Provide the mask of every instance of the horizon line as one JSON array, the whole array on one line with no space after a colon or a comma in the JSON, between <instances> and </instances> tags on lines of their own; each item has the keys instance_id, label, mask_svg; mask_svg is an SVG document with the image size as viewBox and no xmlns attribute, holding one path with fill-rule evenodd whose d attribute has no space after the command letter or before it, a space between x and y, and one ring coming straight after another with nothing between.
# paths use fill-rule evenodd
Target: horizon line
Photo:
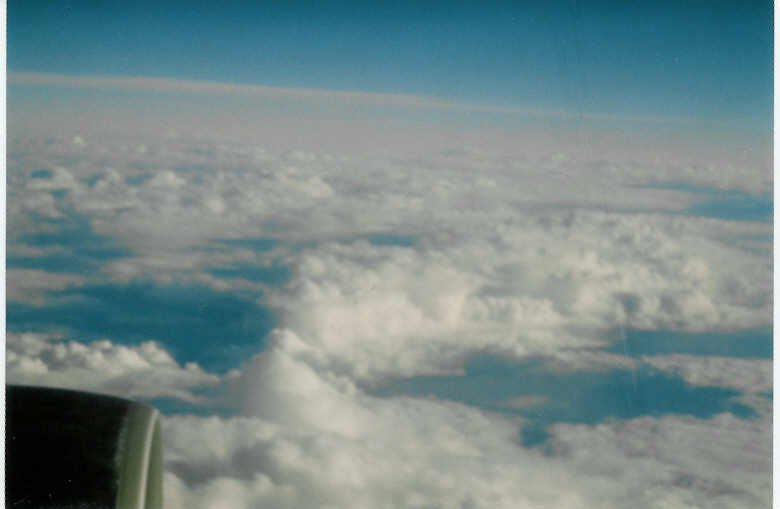
<instances>
[{"instance_id":1,"label":"horizon line","mask_svg":"<svg viewBox=\"0 0 780 509\"><path fill-rule=\"evenodd\" d=\"M472 103L438 97L404 93L395 93L301 87L288 87L268 85L224 82L205 80L189 80L169 77L135 76L79 75L30 71L7 71L7 84L122 90L144 92L163 92L222 95L238 95L271 99L298 99L307 100L328 99L344 102L357 102L372 106L386 106L402 108L416 108L445 111L483 113L516 116L541 117L578 120L631 121L656 124L660 123L683 124L695 123L697 119L685 116L653 116L584 112L574 112L563 110ZM729 124L711 120L707 123L724 126Z\"/></svg>"}]
</instances>

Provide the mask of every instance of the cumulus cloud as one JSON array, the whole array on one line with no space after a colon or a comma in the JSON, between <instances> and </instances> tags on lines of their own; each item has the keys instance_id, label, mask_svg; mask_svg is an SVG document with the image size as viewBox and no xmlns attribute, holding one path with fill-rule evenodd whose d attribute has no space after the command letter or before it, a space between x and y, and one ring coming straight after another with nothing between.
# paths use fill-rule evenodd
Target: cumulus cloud
<instances>
[{"instance_id":1,"label":"cumulus cloud","mask_svg":"<svg viewBox=\"0 0 780 509\"><path fill-rule=\"evenodd\" d=\"M144 398L169 397L191 402L199 402L199 397L193 393L193 389L214 386L220 382L220 377L206 372L195 363L178 364L163 347L151 340L135 346L117 345L106 339L87 343L75 341L65 341L60 338L34 333L8 333L6 341L6 376L9 383L50 386L92 391L128 397Z\"/></svg>"},{"instance_id":2,"label":"cumulus cloud","mask_svg":"<svg viewBox=\"0 0 780 509\"><path fill-rule=\"evenodd\" d=\"M169 416L165 420L167 498L171 507L612 507L758 506L771 495L768 461L769 417L756 389L769 387L766 363L673 355L641 359L659 369L676 373L692 384L732 387L750 393L759 416L749 421L726 414L707 420L671 416L592 425L555 424L546 447L528 449L518 445L521 422L437 399L372 397L367 389L386 379L459 372L467 356L481 352L518 359L542 354L559 370L631 368L638 361L600 351L620 328L698 332L764 327L771 323L771 260L749 243L771 236L771 224L692 215L697 197L682 184L767 193L773 177L763 165L692 163L677 152L649 151L651 156L615 157L607 150L573 152L509 134L495 146L461 150L466 138L444 135L424 154L394 150L398 140L379 138L388 150L370 155L265 150L258 130L250 142L187 137L173 121L164 139L136 133L115 138L78 127L50 139L18 132L9 147L9 250L29 259L64 248L63 231L109 239L124 249L75 274L16 268L9 271L9 299L44 306L54 291L78 285L129 283L140 280L204 284L223 292L246 292L274 310L279 321L263 352L246 361L237 377L242 417ZM181 365L157 342L126 346L105 340L89 343L22 332L8 337L8 381L57 385L146 398L164 396L196 402L198 390L222 381L196 365ZM288 268L291 278L275 285L251 278L240 269L278 266ZM417 148L431 140L415 130ZM747 371L758 373L746 382L734 381ZM65 229L78 220L81 230Z\"/></svg>"},{"instance_id":3,"label":"cumulus cloud","mask_svg":"<svg viewBox=\"0 0 780 509\"><path fill-rule=\"evenodd\" d=\"M646 417L624 422L606 423L594 426L568 425L560 424L553 427L551 448L553 456L562 458L573 468L594 477L603 476L611 480L606 497L619 507L768 507L771 503L771 449L771 410L766 409L761 417L754 420L739 419L730 414L722 414L708 420L674 417L654 418Z\"/></svg>"},{"instance_id":4,"label":"cumulus cloud","mask_svg":"<svg viewBox=\"0 0 780 509\"><path fill-rule=\"evenodd\" d=\"M518 444L518 420L511 420L451 402L403 397L375 398L355 390L348 380L325 377L280 350L271 350L258 357L246 374L249 380L247 416L231 418L180 416L165 419L167 494L169 507L473 507L545 507L752 507L766 505L771 497L770 461L771 411L766 407L758 419L744 420L725 413L708 420L681 417L645 418L594 425L554 425L546 447L527 449Z\"/></svg>"},{"instance_id":5,"label":"cumulus cloud","mask_svg":"<svg viewBox=\"0 0 780 509\"><path fill-rule=\"evenodd\" d=\"M323 379L309 367L279 351L264 353L252 369L252 396L258 399L247 410L256 417L222 418L168 417L163 428L166 437L171 436L166 456L170 507L250 507L268 505L279 507L529 507L550 506L587 507L581 490L561 491L554 480L565 480L572 487L583 484L562 468L553 479L543 467L556 463L535 452L524 452L515 444L516 424L461 405L407 398L380 399L353 392L349 385ZM207 447L198 446L209 435Z\"/></svg>"},{"instance_id":6,"label":"cumulus cloud","mask_svg":"<svg viewBox=\"0 0 780 509\"><path fill-rule=\"evenodd\" d=\"M772 359L746 359L726 357L697 356L677 354L672 355L645 357L642 360L658 369L672 373L682 377L687 383L697 386L726 387L733 388L748 394L771 392L773 384L773 376Z\"/></svg>"},{"instance_id":7,"label":"cumulus cloud","mask_svg":"<svg viewBox=\"0 0 780 509\"><path fill-rule=\"evenodd\" d=\"M554 353L565 349L602 346L615 339L607 331L620 327L698 331L735 329L765 325L770 318L771 293L767 284L769 267L762 258L738 255L738 251L706 237L695 237L694 228L683 221L593 213L578 213L544 218L521 218L510 224L487 225L477 236L459 238L452 234L438 244L437 239L419 246L390 248L364 243L328 243L295 256L295 276L287 287L271 296L270 303L280 311L284 325L301 341L294 341L296 353L324 368L350 370L351 375L368 380L376 377L442 373L454 368L466 355L484 350L517 357ZM715 269L726 266L734 268L726 272Z\"/></svg>"},{"instance_id":8,"label":"cumulus cloud","mask_svg":"<svg viewBox=\"0 0 780 509\"><path fill-rule=\"evenodd\" d=\"M6 291L7 300L37 305L42 305L50 301L49 292L80 286L86 282L87 278L78 274L59 273L33 269L8 269L6 273L7 282Z\"/></svg>"},{"instance_id":9,"label":"cumulus cloud","mask_svg":"<svg viewBox=\"0 0 780 509\"><path fill-rule=\"evenodd\" d=\"M23 144L14 153L11 203L35 203L45 195L59 214L88 216L90 229L123 245L131 254L107 261L92 277L124 282L151 277L165 283L184 281L205 284L220 290L268 290L254 281L216 277L209 269L241 262L263 266L275 260L291 268L294 276L286 288L269 292L267 299L284 318L283 327L307 345L309 359L364 377L448 372L465 355L481 349L518 356L553 352L562 348L604 345L607 330L618 327L699 331L765 326L771 318L770 260L735 244L735 237L768 234L769 225L688 216L682 213L691 202L690 192L641 186L658 178L658 165L623 165L556 157L525 159L475 153L449 153L423 158L347 158L296 151L275 155L252 147L180 140L172 143L119 147L114 151L90 143L68 178L47 176L68 182L68 194L55 198L35 182L41 179L25 168L38 158ZM215 245L215 239L254 238L278 239L281 247L261 254L238 246ZM414 240L410 246L379 246L355 239L382 232L399 232ZM18 235L41 227L25 208L12 213L11 230ZM66 144L45 152L49 167L57 167L72 157Z\"/></svg>"},{"instance_id":10,"label":"cumulus cloud","mask_svg":"<svg viewBox=\"0 0 780 509\"><path fill-rule=\"evenodd\" d=\"M591 208L625 211L649 210L681 211L693 201L691 194L679 190L645 186L675 178L687 181L665 163L617 164L594 159L460 154L446 155L428 154L426 158L400 156L344 158L321 154L290 152L275 155L249 145L233 145L197 140L182 140L140 143L134 147L115 140L82 149L76 155L67 144L13 143L10 152L9 202L15 210L28 202L27 212L42 208L46 188L67 179L70 194L53 205L70 206L91 216L97 228L110 231L135 246L158 245L163 237L174 243L196 244L221 232L237 236L263 233L298 238L350 235L367 231L437 229L459 225L467 232L481 223L535 213L540 209ZM767 189L764 172L754 171L757 189ZM49 179L33 178L31 170L37 168L53 173ZM200 219L196 229L189 218L196 213ZM749 181L741 171L739 182ZM712 171L713 175L724 175L726 171ZM669 171L667 179L659 173Z\"/></svg>"}]
</instances>

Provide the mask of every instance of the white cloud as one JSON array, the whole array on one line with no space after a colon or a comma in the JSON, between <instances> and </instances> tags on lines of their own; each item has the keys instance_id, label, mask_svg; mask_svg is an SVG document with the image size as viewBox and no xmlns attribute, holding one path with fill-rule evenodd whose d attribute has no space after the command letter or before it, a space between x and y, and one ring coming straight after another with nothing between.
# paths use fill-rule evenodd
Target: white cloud
<instances>
[{"instance_id":1,"label":"white cloud","mask_svg":"<svg viewBox=\"0 0 780 509\"><path fill-rule=\"evenodd\" d=\"M234 289L266 289L269 301L283 314L282 327L301 338L310 360L368 380L376 376L436 373L454 369L465 354L482 349L519 356L605 343L607 330L622 326L703 331L765 326L771 318L770 260L735 243L738 236L770 234L771 225L682 216L692 199L690 193L638 186L658 179L663 163L623 165L563 157L529 158L490 155L478 152L435 154L427 158L346 158L298 151L276 155L252 147L181 140L162 143L147 139L140 153L137 145L86 145L73 168L69 194L51 204L60 214L77 213L90 218L91 228L133 251L133 255L108 262L90 277L123 281L152 277L163 283L179 282L202 283L223 291ZM267 266L275 258L290 267L295 275L287 288L275 291L252 281L214 277L207 269L239 263ZM282 243L271 252L255 253L245 247L222 245L215 250L213 239L274 237ZM376 232L405 233L417 240L411 247L374 246L356 239ZM12 202L25 203L51 194L29 186L29 175L12 186ZM12 214L10 229L17 234L40 228L25 208ZM35 143L12 151L17 174L36 161ZM52 167L73 158L67 146L56 145L43 154Z\"/></svg>"},{"instance_id":2,"label":"white cloud","mask_svg":"<svg viewBox=\"0 0 780 509\"><path fill-rule=\"evenodd\" d=\"M617 501L617 507L769 507L771 500L771 410L755 420L743 420L726 413L707 420L677 417L652 418L646 417L624 422L608 423L590 426L560 424L553 427L553 454L564 459L570 466L589 475L609 477L612 484L605 498Z\"/></svg>"},{"instance_id":3,"label":"white cloud","mask_svg":"<svg viewBox=\"0 0 780 509\"><path fill-rule=\"evenodd\" d=\"M155 342L148 341L135 346L117 345L106 339L88 343L65 341L59 338L33 333L8 333L6 341L6 376L9 383L50 386L92 391L135 398L169 397L192 402L199 401L199 397L192 393L193 389L217 385L221 378L204 371L194 363L179 365L167 351Z\"/></svg>"},{"instance_id":4,"label":"white cloud","mask_svg":"<svg viewBox=\"0 0 780 509\"><path fill-rule=\"evenodd\" d=\"M643 357L642 360L658 369L672 373L682 377L687 383L697 386L724 387L733 388L745 393L765 393L772 390L772 381L773 371L771 359L746 359L726 357L697 356L677 354L660 356Z\"/></svg>"},{"instance_id":5,"label":"white cloud","mask_svg":"<svg viewBox=\"0 0 780 509\"><path fill-rule=\"evenodd\" d=\"M13 143L8 162L14 176L9 181L11 224L17 231L26 228L30 212L61 215L66 207L89 216L94 227L143 252L165 246L187 248L218 236L243 237L269 235L302 240L349 237L360 233L404 230L416 234L456 230L462 235L473 235L486 226L530 216L540 219L562 209L598 209L622 214L630 211L681 212L693 201L693 195L678 190L650 188L641 185L681 177L665 163L615 164L587 158L561 159L518 155L428 154L425 158L401 156L378 158L348 158L291 152L277 156L250 146L188 140L145 141L143 153L124 141L112 140L82 148L77 155L67 144L45 145L22 141ZM67 166L69 196L55 201L46 190L64 178L36 179L25 175L30 168L56 168ZM736 181L760 189L769 188L765 173L757 170L746 176L738 172ZM704 169L702 174L725 177L729 172ZM710 185L728 185L725 180Z\"/></svg>"},{"instance_id":6,"label":"white cloud","mask_svg":"<svg viewBox=\"0 0 780 509\"><path fill-rule=\"evenodd\" d=\"M461 405L404 398L375 399L324 380L309 367L277 351L266 353L251 370L256 383L249 394L257 398L255 412L263 417L219 418L172 417L164 421L170 507L380 507L537 507L548 506L587 507L582 492L573 487L583 484L563 469L552 479L544 467L556 464L537 453L524 452L515 444L516 426L510 422ZM556 483L564 479L574 489L563 493Z\"/></svg>"},{"instance_id":7,"label":"white cloud","mask_svg":"<svg viewBox=\"0 0 780 509\"><path fill-rule=\"evenodd\" d=\"M744 420L725 414L706 420L683 417L644 418L592 426L555 424L549 450L522 448L518 443L519 420L511 420L454 403L401 397L376 399L356 390L346 379L325 377L285 353L274 348L260 355L244 374L248 379L247 398L257 398L246 407L250 416L230 418L182 416L165 418L167 503L169 507L349 507L536 508L559 507L651 508L674 507L753 507L765 505L772 495L769 471L770 409L757 420Z\"/></svg>"},{"instance_id":8,"label":"white cloud","mask_svg":"<svg viewBox=\"0 0 780 509\"><path fill-rule=\"evenodd\" d=\"M387 94L352 91L340 91L320 89L290 88L256 85L243 85L214 82L203 82L158 78L134 78L90 77L28 72L15 72L8 77L12 83L30 85L48 85L108 90L115 89L129 91L148 91L186 93L251 96L272 99L318 100L341 101L351 105L363 103L401 107L444 109L480 109L480 106L460 104L432 98L401 94ZM81 137L75 136L74 144L84 146L83 141L77 144L76 139Z\"/></svg>"},{"instance_id":9,"label":"white cloud","mask_svg":"<svg viewBox=\"0 0 780 509\"><path fill-rule=\"evenodd\" d=\"M39 177L34 176L34 171L30 179L26 183L26 188L35 191L47 191L70 190L75 188L77 184L72 174L67 169L56 167L50 170L44 170L47 172L45 176Z\"/></svg>"},{"instance_id":10,"label":"white cloud","mask_svg":"<svg viewBox=\"0 0 780 509\"><path fill-rule=\"evenodd\" d=\"M6 295L9 301L21 302L39 306L51 302L51 298L47 293L82 286L87 281L86 277L77 274L59 273L33 269L8 269L6 273L7 282Z\"/></svg>"},{"instance_id":11,"label":"white cloud","mask_svg":"<svg viewBox=\"0 0 780 509\"><path fill-rule=\"evenodd\" d=\"M153 127L167 130L164 138L137 134L120 138L69 124L67 115L45 125L69 134L51 140L25 139L22 128L9 144L9 244L18 252L37 253L23 235L51 231L75 217L132 252L79 277L38 271L9 271L9 298L45 305L46 291L91 283L123 283L150 277L162 283L200 282L222 291L261 290L280 321L266 351L245 364L237 381L243 390L244 417L170 417L164 422L170 507L614 507L757 506L769 498L768 417L759 401L760 418L750 421L723 415L707 420L670 417L593 425L558 425L552 429L552 453L518 446L519 423L461 405L433 400L371 397L364 389L383 379L459 371L466 356L483 351L516 358L540 354L553 356L559 369L628 367L631 359L592 351L608 342L614 328L726 331L771 324L771 260L741 240L771 235L771 225L686 216L695 196L682 190L647 186L674 182L767 193L773 177L762 164L740 166L729 161L695 164L681 151L650 150L636 156L603 142L580 152L513 133L425 134L421 128L383 138L363 133L385 148L384 154L337 156L317 152L266 150L263 126L230 121L201 123L214 134L229 124L239 124L245 143L190 137L180 117ZM167 396L194 401L196 389L221 382L195 365L179 365L162 346L151 342L129 347L106 340L88 343L24 334L8 336L8 380L57 385L139 397ZM755 363L670 356L644 359L697 385L715 384L743 389L768 386L763 363L751 383L734 382ZM291 269L291 281L278 289L238 277L218 277L211 269L236 265L267 267L278 261ZM279 244L266 252L214 239L275 238ZM360 126L331 133L322 122L311 128L358 145ZM401 235L414 241L372 245L370 235ZM301 125L264 127L282 139ZM397 151L396 146L414 137L414 150ZM50 178L33 177L35 168L52 170ZM131 131L138 127L123 117L115 123ZM134 82L136 88L182 85ZM469 144L473 150L440 151Z\"/></svg>"},{"instance_id":12,"label":"white cloud","mask_svg":"<svg viewBox=\"0 0 780 509\"><path fill-rule=\"evenodd\" d=\"M607 331L620 327L701 331L763 326L770 320L771 296L766 261L695 234L694 225L687 221L593 213L554 216L519 218L512 223L487 226L471 237L458 238L456 233L412 247L377 247L364 242L323 244L290 257L296 270L288 287L271 295L269 303L280 312L282 324L296 340L295 353L324 369L333 369L370 382L375 377L441 373L456 368L466 355L485 350L519 357L581 347L602 346L613 339Z\"/></svg>"},{"instance_id":13,"label":"white cloud","mask_svg":"<svg viewBox=\"0 0 780 509\"><path fill-rule=\"evenodd\" d=\"M468 103L427 96L356 91L282 87L145 77L129 77L83 76L30 72L14 72L9 74L9 82L25 86L51 86L98 90L110 93L116 91L208 95L231 97L257 98L272 102L304 102L306 106L321 106L325 101L330 106L337 105L343 108L351 108L372 106L413 111L438 111L468 113L498 114L511 116L562 119L620 120L640 123L683 124L690 123L692 119L671 116L661 117L630 117L608 114L573 113L562 110L543 109L535 107L515 107ZM86 142L79 136L74 136L73 143L78 146L84 146Z\"/></svg>"}]
</instances>

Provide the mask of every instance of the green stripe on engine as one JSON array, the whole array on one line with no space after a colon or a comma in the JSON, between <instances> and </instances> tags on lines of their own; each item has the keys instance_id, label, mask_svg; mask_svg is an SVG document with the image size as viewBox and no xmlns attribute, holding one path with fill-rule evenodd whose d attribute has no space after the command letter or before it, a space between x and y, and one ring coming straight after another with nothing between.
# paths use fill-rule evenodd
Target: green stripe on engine
<instances>
[{"instance_id":1,"label":"green stripe on engine","mask_svg":"<svg viewBox=\"0 0 780 509\"><path fill-rule=\"evenodd\" d=\"M161 505L161 480L156 478L161 475L161 447L159 443L159 431L158 414L156 410L145 405L136 404L131 406L126 416L116 457L118 483L116 505L116 509L158 509ZM159 494L147 493L150 488ZM158 505L148 505L149 502Z\"/></svg>"}]
</instances>

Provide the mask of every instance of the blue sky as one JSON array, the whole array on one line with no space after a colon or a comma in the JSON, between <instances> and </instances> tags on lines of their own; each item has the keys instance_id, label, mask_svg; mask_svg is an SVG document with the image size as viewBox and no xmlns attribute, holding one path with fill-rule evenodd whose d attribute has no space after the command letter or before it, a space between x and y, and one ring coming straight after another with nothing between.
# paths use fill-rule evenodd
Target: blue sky
<instances>
[{"instance_id":1,"label":"blue sky","mask_svg":"<svg viewBox=\"0 0 780 509\"><path fill-rule=\"evenodd\" d=\"M8 2L8 71L34 71L80 75L145 76L282 86L417 94L485 104L542 108L573 112L683 117L728 123L743 128L766 130L771 115L771 4L767 2L569 2L408 2L392 3L336 2L325 5L315 2L90 2Z\"/></svg>"}]
</instances>

